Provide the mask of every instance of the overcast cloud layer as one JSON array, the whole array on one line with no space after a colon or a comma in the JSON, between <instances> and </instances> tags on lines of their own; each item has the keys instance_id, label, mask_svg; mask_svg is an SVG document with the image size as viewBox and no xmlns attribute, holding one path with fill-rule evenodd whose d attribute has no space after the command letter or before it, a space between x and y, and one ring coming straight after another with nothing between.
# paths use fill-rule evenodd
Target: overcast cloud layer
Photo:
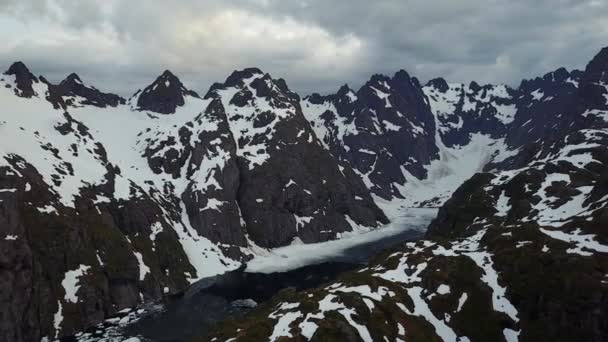
<instances>
[{"instance_id":1,"label":"overcast cloud layer","mask_svg":"<svg viewBox=\"0 0 608 342\"><path fill-rule=\"evenodd\" d=\"M334 92L343 82L358 87L374 73L391 74L402 68L424 81L441 75L452 82L506 83L517 85L521 79L541 75L558 67L582 68L601 47L608 45L608 0L450 0L443 1L413 0L309 0L299 1L277 0L177 0L170 1L74 0L0 0L0 28L3 38L0 48L0 69L5 70L13 61L23 60L35 74L43 74L53 81L59 81L71 72L77 72L84 80L105 90L127 95L151 82L164 69L171 69L191 88L203 94L214 81L222 81L235 69L256 66L278 78L284 77L292 89L304 94L312 92Z\"/></svg>"}]
</instances>

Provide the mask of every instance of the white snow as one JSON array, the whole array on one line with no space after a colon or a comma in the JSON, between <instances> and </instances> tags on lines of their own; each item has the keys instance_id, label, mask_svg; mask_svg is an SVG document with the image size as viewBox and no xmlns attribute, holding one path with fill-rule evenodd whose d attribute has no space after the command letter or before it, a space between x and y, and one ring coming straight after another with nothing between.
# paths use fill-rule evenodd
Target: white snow
<instances>
[{"instance_id":1,"label":"white snow","mask_svg":"<svg viewBox=\"0 0 608 342\"><path fill-rule=\"evenodd\" d=\"M575 253L584 256L589 256L594 254L587 251L592 251L604 253L608 253L608 245L601 244L595 240L595 235L591 234L582 234L581 230L577 229L570 233L563 232L563 231L540 228L540 231L554 239L574 244L574 248L568 249L567 253Z\"/></svg>"},{"instance_id":2,"label":"white snow","mask_svg":"<svg viewBox=\"0 0 608 342\"><path fill-rule=\"evenodd\" d=\"M506 288L500 285L497 271L493 268L493 262L490 253L481 248L479 243L485 234L486 230L482 229L470 237L451 243L452 246L449 250L441 246L431 251L436 255L452 256L463 255L469 257L483 272L481 279L492 291L492 301L494 310L507 314L514 322L518 322L517 313L516 309L506 296Z\"/></svg>"},{"instance_id":3,"label":"white snow","mask_svg":"<svg viewBox=\"0 0 608 342\"><path fill-rule=\"evenodd\" d=\"M495 312L496 311L502 312L508 315L514 322L518 322L517 314L518 314L516 309L506 297L506 288L502 286L498 283L498 274L493 267L493 262L491 258L491 254L487 252L470 252L465 254L469 257L483 270L482 281L492 289L492 301Z\"/></svg>"},{"instance_id":4,"label":"white snow","mask_svg":"<svg viewBox=\"0 0 608 342\"><path fill-rule=\"evenodd\" d=\"M496 140L481 134L473 134L468 145L449 148L442 144L437 131L436 138L440 151L440 158L432 161L426 168L428 173L427 179L420 180L405 169L401 168L407 182L403 185L397 185L398 191L406 197L404 203L408 206L419 206L422 202L437 198L441 199L437 202L438 207L444 203L461 184L478 172L491 160L499 160L504 153L511 154L507 152L502 139Z\"/></svg>"},{"instance_id":5,"label":"white snow","mask_svg":"<svg viewBox=\"0 0 608 342\"><path fill-rule=\"evenodd\" d=\"M468 298L468 297L467 293L463 293L459 299L458 306L456 312L460 312L461 311L463 306Z\"/></svg>"},{"instance_id":6,"label":"white snow","mask_svg":"<svg viewBox=\"0 0 608 342\"><path fill-rule=\"evenodd\" d=\"M280 337L293 337L293 335L291 334L289 325L297 319L303 316L301 312L297 311L298 312L289 312L285 313L280 316L273 316L274 313L269 316L272 318L278 317L278 321L275 325L272 335L269 337L269 341L274 342Z\"/></svg>"},{"instance_id":7,"label":"white snow","mask_svg":"<svg viewBox=\"0 0 608 342\"><path fill-rule=\"evenodd\" d=\"M153 250L155 249L156 239L157 235L161 232L163 231L163 227L161 223L159 222L155 222L151 225L150 229L151 231L149 238L153 245Z\"/></svg>"},{"instance_id":8,"label":"white snow","mask_svg":"<svg viewBox=\"0 0 608 342\"><path fill-rule=\"evenodd\" d=\"M258 139L252 139L256 136L264 136L268 140L272 140L275 132L275 126L281 120L295 116L296 110L295 106L291 105L285 108L275 106L265 98L254 97L250 106L240 107L230 103L232 99L239 91L247 90L254 94L257 92L251 85L253 81L264 76L261 74L255 74L243 81L244 85L241 87L235 87L216 91L220 97L226 112L231 131L236 142L244 142L242 147L240 143L237 150L237 154L249 162L249 166L251 169L266 162L270 156L266 142ZM253 123L256 116L267 111L272 111L276 116L272 122L265 126L261 127L254 127ZM266 80L267 85L275 92L283 95L281 90L271 80Z\"/></svg>"},{"instance_id":9,"label":"white snow","mask_svg":"<svg viewBox=\"0 0 608 342\"><path fill-rule=\"evenodd\" d=\"M494 107L495 107L497 112L495 117L505 125L510 123L514 121L515 114L517 110L516 105L512 104L513 105L505 105L494 103Z\"/></svg>"},{"instance_id":10,"label":"white snow","mask_svg":"<svg viewBox=\"0 0 608 342\"><path fill-rule=\"evenodd\" d=\"M210 198L206 200L208 201L207 202L206 206L198 210L201 211L212 210L221 211L220 207L221 207L227 202L223 201L220 201L214 198Z\"/></svg>"},{"instance_id":11,"label":"white snow","mask_svg":"<svg viewBox=\"0 0 608 342\"><path fill-rule=\"evenodd\" d=\"M65 295L64 298L66 302L77 303L78 301L77 292L80 287L80 277L86 274L91 267L86 265L81 265L77 268L66 272L63 280L61 283L65 291Z\"/></svg>"},{"instance_id":12,"label":"white snow","mask_svg":"<svg viewBox=\"0 0 608 342\"><path fill-rule=\"evenodd\" d=\"M438 288L436 292L437 294L442 295L449 294L450 292L450 287L449 285L441 284Z\"/></svg>"},{"instance_id":13,"label":"white snow","mask_svg":"<svg viewBox=\"0 0 608 342\"><path fill-rule=\"evenodd\" d=\"M57 338L60 332L61 323L63 322L62 305L61 301L57 301L58 307L58 309L53 318L53 325L55 332L55 338Z\"/></svg>"},{"instance_id":14,"label":"white snow","mask_svg":"<svg viewBox=\"0 0 608 342\"><path fill-rule=\"evenodd\" d=\"M389 131L399 131L400 129L400 127L386 120L383 120L382 123L385 129Z\"/></svg>"},{"instance_id":15,"label":"white snow","mask_svg":"<svg viewBox=\"0 0 608 342\"><path fill-rule=\"evenodd\" d=\"M354 246L379 240L389 236L396 235L406 230L420 228L425 229L427 224L437 214L435 209L400 208L395 206L391 207L389 203L385 201L384 206L378 203L392 222L386 226L361 234L352 234L344 233L342 239L319 243L291 245L274 249L267 253L258 253L247 265L247 272L255 272L268 273L284 271L324 261L328 259L342 255L345 251Z\"/></svg>"},{"instance_id":16,"label":"white snow","mask_svg":"<svg viewBox=\"0 0 608 342\"><path fill-rule=\"evenodd\" d=\"M40 208L36 208L39 212L47 214L51 214L52 213L57 214L57 212L56 208L50 205L47 205L47 206Z\"/></svg>"},{"instance_id":17,"label":"white snow","mask_svg":"<svg viewBox=\"0 0 608 342\"><path fill-rule=\"evenodd\" d=\"M589 116L594 116L603 120L603 121L608 122L608 110L604 110L592 109L593 110L588 110L583 113L582 116L586 117Z\"/></svg>"},{"instance_id":18,"label":"white snow","mask_svg":"<svg viewBox=\"0 0 608 342\"><path fill-rule=\"evenodd\" d=\"M510 209L510 206L508 205L509 197L506 196L505 191L503 191L500 196L495 205L495 209L497 210L496 216L503 216L503 217L507 215Z\"/></svg>"},{"instance_id":19,"label":"white snow","mask_svg":"<svg viewBox=\"0 0 608 342\"><path fill-rule=\"evenodd\" d=\"M443 320L439 319L433 314L428 305L422 298L423 287L415 286L407 289L407 293L414 303L414 307L413 311L408 310L403 304L397 302L397 306L406 313L410 315L423 317L427 321L434 327L435 331L440 338L445 341L458 341L457 335Z\"/></svg>"},{"instance_id":20,"label":"white snow","mask_svg":"<svg viewBox=\"0 0 608 342\"><path fill-rule=\"evenodd\" d=\"M132 110L130 104L106 108L87 106L69 109L70 116L88 126L92 138L75 133L63 135L56 130L55 125L67 123L62 111L53 109L51 104L41 97L29 99L17 97L0 83L0 103L11 104L9 110L0 111L0 122L7 122L0 126L0 164L7 164L3 157L12 153L18 154L34 166L56 193L59 201L67 207L73 207L73 200L83 186L94 186L105 182L106 168L95 152L95 143L99 142L104 146L109 160L121 169L121 176L117 176L113 197L118 200L140 195L135 186L152 197L154 201L165 202L164 190L169 182L174 186L173 195L180 198L190 182L185 176L177 179L165 174L156 174L151 170L143 153L144 149L170 136L179 136L178 130L207 107L210 101L186 96L184 106L178 107L174 114L157 116L144 111ZM196 270L196 276L192 276L191 281L225 272L238 267L239 263L224 256L218 246L198 234L192 227L181 204L182 218L177 220L168 212L163 212L164 219L176 233L189 260ZM202 190L218 186L213 175L227 160L228 153L214 145L192 177L195 186ZM207 116L202 116L202 124L192 129L213 131L217 129L217 121ZM59 150L59 159L40 147L49 143ZM55 169L65 169L64 162L70 162L74 175L60 173ZM38 210L49 214L57 212L52 203ZM44 94L47 90L45 85L37 84L36 93ZM71 144L78 145L78 157L71 153ZM52 180L53 175L59 176L61 184L55 186ZM194 144L199 134L193 134L190 143ZM176 148L183 149L180 141Z\"/></svg>"},{"instance_id":21,"label":"white snow","mask_svg":"<svg viewBox=\"0 0 608 342\"><path fill-rule=\"evenodd\" d=\"M542 99L544 97L544 93L542 92L540 88L535 90L531 93L531 94L534 100L538 101Z\"/></svg>"},{"instance_id":22,"label":"white snow","mask_svg":"<svg viewBox=\"0 0 608 342\"><path fill-rule=\"evenodd\" d=\"M140 252L134 251L133 253L135 256L138 262L139 273L140 275L139 277L140 281L143 281L148 273L150 273L150 268L144 263L142 254Z\"/></svg>"},{"instance_id":23,"label":"white snow","mask_svg":"<svg viewBox=\"0 0 608 342\"><path fill-rule=\"evenodd\" d=\"M506 328L503 330L503 334L505 338L506 342L517 342L519 337L520 331L515 331L511 329Z\"/></svg>"}]
</instances>

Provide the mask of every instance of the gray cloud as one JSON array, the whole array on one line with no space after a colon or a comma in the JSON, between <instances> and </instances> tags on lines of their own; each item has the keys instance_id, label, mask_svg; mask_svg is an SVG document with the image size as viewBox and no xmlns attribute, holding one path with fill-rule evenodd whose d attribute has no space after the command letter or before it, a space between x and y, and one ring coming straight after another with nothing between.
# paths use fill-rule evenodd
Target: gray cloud
<instances>
[{"instance_id":1,"label":"gray cloud","mask_svg":"<svg viewBox=\"0 0 608 342\"><path fill-rule=\"evenodd\" d=\"M73 70L100 88L127 95L150 82L164 69L172 69L192 88L203 94L214 81L222 81L234 69L257 66L277 77L284 77L292 88L302 93L335 91L343 82L358 87L374 73L392 73L402 68L424 81L440 75L455 83L472 81L516 84L523 78L537 76L561 66L580 69L606 42L608 35L608 4L600 0L499 0L421 1L306 0L298 1L270 0L152 1L92 0L0 0L0 31L9 33L0 48L0 64L7 66L14 60L24 60L36 74L44 74L56 82Z\"/></svg>"}]
</instances>

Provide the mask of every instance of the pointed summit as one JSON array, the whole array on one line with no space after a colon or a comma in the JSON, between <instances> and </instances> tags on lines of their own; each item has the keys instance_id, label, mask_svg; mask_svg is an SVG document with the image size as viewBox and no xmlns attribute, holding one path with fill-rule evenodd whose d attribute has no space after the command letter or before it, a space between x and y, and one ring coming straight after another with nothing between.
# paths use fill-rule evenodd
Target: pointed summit
<instances>
[{"instance_id":1,"label":"pointed summit","mask_svg":"<svg viewBox=\"0 0 608 342\"><path fill-rule=\"evenodd\" d=\"M19 61L13 63L9 68L4 74L7 75L15 75L15 76L19 75L28 76L35 79L36 78L30 71L23 62Z\"/></svg>"},{"instance_id":2,"label":"pointed summit","mask_svg":"<svg viewBox=\"0 0 608 342\"><path fill-rule=\"evenodd\" d=\"M8 70L3 74L8 75L15 76L15 94L21 97L30 98L37 95L33 88L33 83L38 83L39 81L28 69L23 62L19 61L12 64Z\"/></svg>"},{"instance_id":3,"label":"pointed summit","mask_svg":"<svg viewBox=\"0 0 608 342\"><path fill-rule=\"evenodd\" d=\"M58 86L50 86L51 98L62 98L67 106L76 106L91 105L102 108L110 106L111 107L115 107L126 102L125 99L115 94L102 92L94 87L85 84L76 73L70 73Z\"/></svg>"},{"instance_id":4,"label":"pointed summit","mask_svg":"<svg viewBox=\"0 0 608 342\"><path fill-rule=\"evenodd\" d=\"M162 114L170 114L175 113L176 108L185 104L184 98L187 96L199 97L197 93L187 89L179 79L170 70L165 70L155 81L144 89L139 95L137 101L137 109L141 111L150 111Z\"/></svg>"},{"instance_id":5,"label":"pointed summit","mask_svg":"<svg viewBox=\"0 0 608 342\"><path fill-rule=\"evenodd\" d=\"M82 81L79 76L75 73L71 73L60 83L63 84L83 84Z\"/></svg>"},{"instance_id":6,"label":"pointed summit","mask_svg":"<svg viewBox=\"0 0 608 342\"><path fill-rule=\"evenodd\" d=\"M351 88L345 82L339 89L336 95L339 97L347 95L349 93L353 92Z\"/></svg>"}]
</instances>

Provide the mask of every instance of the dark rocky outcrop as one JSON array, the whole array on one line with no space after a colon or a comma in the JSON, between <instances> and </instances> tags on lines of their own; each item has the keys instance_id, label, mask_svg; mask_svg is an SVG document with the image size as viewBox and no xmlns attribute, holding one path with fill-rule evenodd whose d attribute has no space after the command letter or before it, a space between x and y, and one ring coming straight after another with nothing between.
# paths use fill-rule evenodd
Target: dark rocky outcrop
<instances>
[{"instance_id":1,"label":"dark rocky outcrop","mask_svg":"<svg viewBox=\"0 0 608 342\"><path fill-rule=\"evenodd\" d=\"M508 145L515 148L540 140L549 140L559 136L566 130L570 128L575 116L575 106L578 93L578 86L582 72L575 70L568 72L565 68L560 68L541 77L529 80L523 80L518 89L517 112L506 139Z\"/></svg>"},{"instance_id":2,"label":"dark rocky outcrop","mask_svg":"<svg viewBox=\"0 0 608 342\"><path fill-rule=\"evenodd\" d=\"M69 99L64 99L67 106L83 106L90 105L103 108L104 107L115 107L126 102L124 98L114 94L101 92L94 87L86 86L81 80L78 75L72 73L65 79L54 89L57 95ZM79 103L75 103L75 101L79 100L81 101ZM74 97L79 97L79 99L73 99Z\"/></svg>"},{"instance_id":3,"label":"dark rocky outcrop","mask_svg":"<svg viewBox=\"0 0 608 342\"><path fill-rule=\"evenodd\" d=\"M167 69L151 84L138 93L136 105L137 110L145 111L149 111L162 114L170 114L175 113L177 107L183 106L185 103L184 97L188 96L199 97L196 92L186 89L180 80L172 73Z\"/></svg>"},{"instance_id":4,"label":"dark rocky outcrop","mask_svg":"<svg viewBox=\"0 0 608 342\"><path fill-rule=\"evenodd\" d=\"M12 64L7 71L4 72L4 75L13 76L15 77L15 87L14 91L17 96L28 98L45 94L37 94L33 87L34 84L39 82L38 78L33 75L25 65L23 62L18 61Z\"/></svg>"}]
</instances>

